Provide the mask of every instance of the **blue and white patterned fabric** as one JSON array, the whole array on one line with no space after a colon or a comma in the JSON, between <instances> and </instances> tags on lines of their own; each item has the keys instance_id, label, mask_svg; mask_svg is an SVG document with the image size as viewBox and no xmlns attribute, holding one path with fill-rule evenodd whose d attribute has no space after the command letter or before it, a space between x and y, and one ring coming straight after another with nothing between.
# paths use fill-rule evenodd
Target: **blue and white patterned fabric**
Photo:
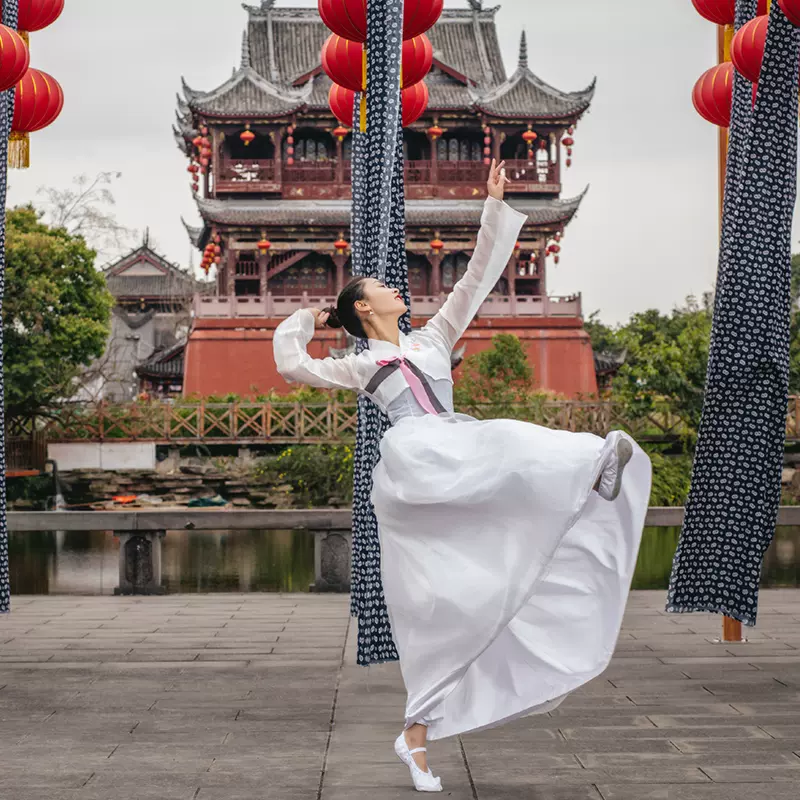
<instances>
[{"instance_id":1,"label":"blue and white patterned fabric","mask_svg":"<svg viewBox=\"0 0 800 800\"><path fill-rule=\"evenodd\" d=\"M10 588L6 507L6 494L5 471L6 467L5 436L3 359L3 328L0 324L0 613L10 612ZM0 312L1 312L5 286L5 213L7 186L8 143L13 115L14 99L14 90L12 89L0 94L0 208L3 212L0 216ZM18 0L5 0L2 5L2 24L17 30Z\"/></svg>"},{"instance_id":2,"label":"blue and white patterned fabric","mask_svg":"<svg viewBox=\"0 0 800 800\"><path fill-rule=\"evenodd\" d=\"M796 195L799 33L787 20L778 3L773 3L756 107L752 110L752 84L737 74L735 79L718 276L704 406L683 530L674 560L666 607L669 612L707 611L725 614L750 626L756 622L760 573L764 554L774 534L780 496L788 389L790 298L791 227ZM756 15L756 0L737 0L737 29Z\"/></svg>"},{"instance_id":3,"label":"blue and white patterned fabric","mask_svg":"<svg viewBox=\"0 0 800 800\"><path fill-rule=\"evenodd\" d=\"M402 38L403 0L367 0L367 132L359 133L358 96L354 107L353 144L353 206L351 236L353 247L353 274L380 278L401 291L406 303L410 303L405 245L404 174L400 96L400 58ZM386 608L381 577L380 548L377 523L370 499L373 469L379 458L379 443L389 424L388 419L370 399L360 396L358 400L358 425L354 465L353 546L351 588L351 613L358 618L358 663L364 666L398 659ZM399 324L403 332L410 332L410 317L406 314ZM356 351L361 352L368 344L359 340Z\"/></svg>"}]
</instances>

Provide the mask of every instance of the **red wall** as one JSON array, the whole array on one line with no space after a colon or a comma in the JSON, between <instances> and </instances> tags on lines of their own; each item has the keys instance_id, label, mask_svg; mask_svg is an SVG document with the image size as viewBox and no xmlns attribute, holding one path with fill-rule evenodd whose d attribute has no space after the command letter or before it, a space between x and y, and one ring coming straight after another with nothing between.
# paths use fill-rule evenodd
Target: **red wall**
<instances>
[{"instance_id":1,"label":"red wall","mask_svg":"<svg viewBox=\"0 0 800 800\"><path fill-rule=\"evenodd\" d=\"M276 371L272 355L272 334L278 320L233 320L197 319L187 344L185 359L184 394L217 395L231 393L242 395L265 393L274 387L278 391L288 391L290 387ZM591 344L579 318L557 319L494 318L475 321L459 344L467 343L467 356L491 346L491 337L498 333L511 333L519 337L527 347L537 386L551 390L570 398L596 394L597 388ZM318 359L329 355L329 346L343 347L343 335L334 331L318 331L309 347L309 353ZM424 320L414 320L415 326L424 324Z\"/></svg>"}]
</instances>

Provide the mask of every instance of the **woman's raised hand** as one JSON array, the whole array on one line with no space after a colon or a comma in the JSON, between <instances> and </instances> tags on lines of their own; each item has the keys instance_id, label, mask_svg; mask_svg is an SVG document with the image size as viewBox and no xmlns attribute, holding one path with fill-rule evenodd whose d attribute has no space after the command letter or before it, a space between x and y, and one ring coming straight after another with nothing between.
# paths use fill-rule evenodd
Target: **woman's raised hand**
<instances>
[{"instance_id":1,"label":"woman's raised hand","mask_svg":"<svg viewBox=\"0 0 800 800\"><path fill-rule=\"evenodd\" d=\"M318 330L324 327L329 317L329 313L316 308L310 308L309 310L314 316L315 322L315 326Z\"/></svg>"},{"instance_id":2,"label":"woman's raised hand","mask_svg":"<svg viewBox=\"0 0 800 800\"><path fill-rule=\"evenodd\" d=\"M495 199L502 201L504 196L505 185L510 182L505 173L505 161L501 161L498 165L494 158L491 164L489 176L487 183L488 194Z\"/></svg>"}]
</instances>

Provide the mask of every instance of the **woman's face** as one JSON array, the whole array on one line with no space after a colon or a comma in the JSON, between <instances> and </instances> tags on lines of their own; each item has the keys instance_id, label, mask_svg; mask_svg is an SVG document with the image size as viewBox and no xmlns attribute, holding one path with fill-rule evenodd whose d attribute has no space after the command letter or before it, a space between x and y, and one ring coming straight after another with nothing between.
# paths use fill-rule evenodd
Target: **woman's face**
<instances>
[{"instance_id":1,"label":"woman's face","mask_svg":"<svg viewBox=\"0 0 800 800\"><path fill-rule=\"evenodd\" d=\"M383 282L373 278L367 278L364 284L364 300L376 316L401 316L407 309L398 289L388 286Z\"/></svg>"}]
</instances>

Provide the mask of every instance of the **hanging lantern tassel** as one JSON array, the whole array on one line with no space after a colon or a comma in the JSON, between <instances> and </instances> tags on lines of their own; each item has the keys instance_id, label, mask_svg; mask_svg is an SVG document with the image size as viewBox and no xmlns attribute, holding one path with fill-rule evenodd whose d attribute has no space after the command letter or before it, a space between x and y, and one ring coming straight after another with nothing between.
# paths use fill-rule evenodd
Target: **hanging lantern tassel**
<instances>
[{"instance_id":1,"label":"hanging lantern tassel","mask_svg":"<svg viewBox=\"0 0 800 800\"><path fill-rule=\"evenodd\" d=\"M30 167L30 137L28 133L15 131L10 134L8 149L8 164L10 168L19 169L26 169Z\"/></svg>"},{"instance_id":2,"label":"hanging lantern tassel","mask_svg":"<svg viewBox=\"0 0 800 800\"><path fill-rule=\"evenodd\" d=\"M366 97L367 75L367 49L365 44L363 51L362 60L363 80L363 84L364 89L361 93L360 108L360 130L363 134L367 129L367 101Z\"/></svg>"}]
</instances>

